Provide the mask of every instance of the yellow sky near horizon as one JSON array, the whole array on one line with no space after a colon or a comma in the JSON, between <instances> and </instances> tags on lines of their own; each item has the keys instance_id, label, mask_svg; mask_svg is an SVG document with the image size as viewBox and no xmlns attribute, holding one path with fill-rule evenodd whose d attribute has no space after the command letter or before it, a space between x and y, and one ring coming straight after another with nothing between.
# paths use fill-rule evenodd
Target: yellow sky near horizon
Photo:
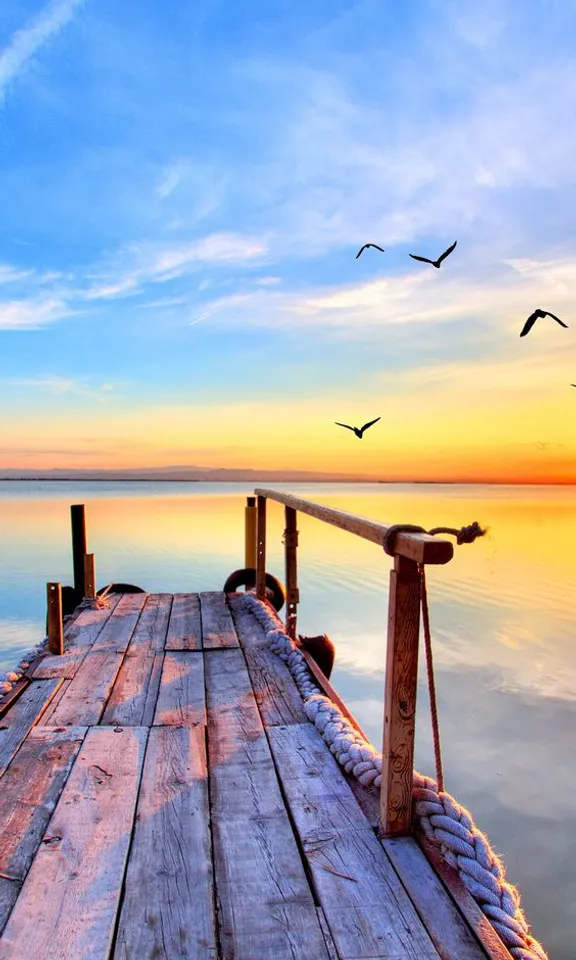
<instances>
[{"instance_id":1,"label":"yellow sky near horizon","mask_svg":"<svg viewBox=\"0 0 576 960\"><path fill-rule=\"evenodd\" d=\"M0 467L45 470L56 466L65 468L122 469L184 465L229 468L346 473L376 479L417 479L552 483L576 483L576 449L570 430L576 416L576 393L567 379L563 355L541 358L535 350L528 357L487 362L435 365L382 377L381 402L374 404L374 384L366 384L365 397L343 403L336 395L320 398L295 395L290 399L214 404L131 404L110 393L101 404L79 407L70 402L55 413L48 405L31 413L17 412L3 425ZM382 417L359 441L352 433L334 425L336 419L359 426L378 415Z\"/></svg>"}]
</instances>

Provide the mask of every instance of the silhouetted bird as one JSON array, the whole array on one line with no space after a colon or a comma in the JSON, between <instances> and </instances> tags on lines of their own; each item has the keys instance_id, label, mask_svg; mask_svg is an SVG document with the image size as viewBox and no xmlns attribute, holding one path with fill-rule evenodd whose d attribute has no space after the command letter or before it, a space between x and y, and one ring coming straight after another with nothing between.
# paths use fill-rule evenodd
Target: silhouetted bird
<instances>
[{"instance_id":1,"label":"silhouetted bird","mask_svg":"<svg viewBox=\"0 0 576 960\"><path fill-rule=\"evenodd\" d=\"M364 250L370 247L372 247L384 253L385 251L384 249L375 244L371 243L366 243L368 244L363 245L355 257L357 260Z\"/></svg>"},{"instance_id":2,"label":"silhouetted bird","mask_svg":"<svg viewBox=\"0 0 576 960\"><path fill-rule=\"evenodd\" d=\"M528 318L519 336L522 337L529 333L537 319L549 316L556 320L561 325L566 328L568 328L566 324L561 321L558 317L551 313L537 308Z\"/></svg>"},{"instance_id":3,"label":"silhouetted bird","mask_svg":"<svg viewBox=\"0 0 576 960\"><path fill-rule=\"evenodd\" d=\"M344 424L343 423L335 422L335 424L348 429L352 430L359 439L363 439L362 438L364 431L377 422L382 418L379 417L365 424L360 428L355 427Z\"/></svg>"},{"instance_id":4,"label":"silhouetted bird","mask_svg":"<svg viewBox=\"0 0 576 960\"><path fill-rule=\"evenodd\" d=\"M409 256L414 259L422 262L431 263L434 267L439 268L444 259L448 257L453 251L457 245L457 241L455 241L438 259L434 261L428 258L410 254Z\"/></svg>"}]
</instances>

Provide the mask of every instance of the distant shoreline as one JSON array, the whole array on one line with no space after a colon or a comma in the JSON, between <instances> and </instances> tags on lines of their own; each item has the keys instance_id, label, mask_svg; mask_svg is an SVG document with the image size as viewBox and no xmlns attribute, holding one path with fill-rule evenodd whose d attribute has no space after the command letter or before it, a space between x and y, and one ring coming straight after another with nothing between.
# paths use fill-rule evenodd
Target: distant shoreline
<instances>
[{"instance_id":1,"label":"distant shoreline","mask_svg":"<svg viewBox=\"0 0 576 960\"><path fill-rule=\"evenodd\" d=\"M396 480L321 478L296 479L284 478L273 479L243 478L234 479L224 478L206 478L114 477L0 477L0 482L10 482L21 483L32 482L55 483L177 483L242 483L251 485L273 483L330 483L408 485L451 485L510 486L575 486L576 481L555 481L541 482L527 481L453 480Z\"/></svg>"}]
</instances>

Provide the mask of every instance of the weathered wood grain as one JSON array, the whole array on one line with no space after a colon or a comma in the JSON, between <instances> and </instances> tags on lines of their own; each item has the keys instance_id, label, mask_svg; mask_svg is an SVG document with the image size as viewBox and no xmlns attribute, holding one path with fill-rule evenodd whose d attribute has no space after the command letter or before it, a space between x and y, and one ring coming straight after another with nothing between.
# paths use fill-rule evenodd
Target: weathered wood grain
<instances>
[{"instance_id":1,"label":"weathered wood grain","mask_svg":"<svg viewBox=\"0 0 576 960\"><path fill-rule=\"evenodd\" d=\"M185 726L206 725L206 714L204 676L204 661L202 652L169 651L165 653L158 697L153 721L154 725Z\"/></svg>"},{"instance_id":2,"label":"weathered wood grain","mask_svg":"<svg viewBox=\"0 0 576 960\"><path fill-rule=\"evenodd\" d=\"M173 595L173 600L165 646L166 650L200 650L202 646L202 632L199 594L195 593L188 594L178 593Z\"/></svg>"},{"instance_id":3,"label":"weathered wood grain","mask_svg":"<svg viewBox=\"0 0 576 960\"><path fill-rule=\"evenodd\" d=\"M137 821L128 864L125 892L113 957L117 960L177 960L183 958L217 958L217 952L205 740L205 727L156 727L150 731L137 811Z\"/></svg>"},{"instance_id":4,"label":"weathered wood grain","mask_svg":"<svg viewBox=\"0 0 576 960\"><path fill-rule=\"evenodd\" d=\"M171 594L148 595L141 615L137 623L102 717L100 724L140 726L150 725L154 711L159 688L164 646L172 600Z\"/></svg>"},{"instance_id":5,"label":"weathered wood grain","mask_svg":"<svg viewBox=\"0 0 576 960\"><path fill-rule=\"evenodd\" d=\"M340 960L331 934L323 910L321 906L317 906L316 909L319 921L325 941L330 960Z\"/></svg>"},{"instance_id":6,"label":"weathered wood grain","mask_svg":"<svg viewBox=\"0 0 576 960\"><path fill-rule=\"evenodd\" d=\"M384 836L408 835L411 829L413 772L420 606L421 596L419 571L416 562L397 556L394 568L390 573L388 627L385 681L380 824Z\"/></svg>"},{"instance_id":7,"label":"weathered wood grain","mask_svg":"<svg viewBox=\"0 0 576 960\"><path fill-rule=\"evenodd\" d=\"M229 606L237 635L245 655L255 697L264 726L308 722L303 707L302 698L285 663L268 648L263 628L253 616L236 601L230 599Z\"/></svg>"},{"instance_id":8,"label":"weathered wood grain","mask_svg":"<svg viewBox=\"0 0 576 960\"><path fill-rule=\"evenodd\" d=\"M438 876L412 837L385 839L380 841L417 910L424 921L429 934L443 960L486 960L487 956L469 927L464 921L460 912Z\"/></svg>"},{"instance_id":9,"label":"weathered wood grain","mask_svg":"<svg viewBox=\"0 0 576 960\"><path fill-rule=\"evenodd\" d=\"M302 863L282 798L265 734L259 716L242 652L231 649L204 653L208 710L208 743L216 889L219 906L221 951L224 960L276 960L280 958L330 960Z\"/></svg>"},{"instance_id":10,"label":"weathered wood grain","mask_svg":"<svg viewBox=\"0 0 576 960\"><path fill-rule=\"evenodd\" d=\"M47 680L36 680L31 682L11 708L3 717L0 723L0 777L4 773L29 731L40 718L62 681L59 677Z\"/></svg>"},{"instance_id":11,"label":"weathered wood grain","mask_svg":"<svg viewBox=\"0 0 576 960\"><path fill-rule=\"evenodd\" d=\"M258 497L267 498L291 507L297 511L311 516L382 546L390 525L384 524L307 500L302 499L292 494L283 493L266 488L257 488L254 492ZM395 552L414 561L427 564L443 564L449 562L453 556L454 548L452 543L424 533L415 533L399 532L396 538Z\"/></svg>"},{"instance_id":12,"label":"weathered wood grain","mask_svg":"<svg viewBox=\"0 0 576 960\"><path fill-rule=\"evenodd\" d=\"M87 727L69 727L62 731L44 727L33 727L4 775L0 792L0 875L22 881L25 877L84 738Z\"/></svg>"},{"instance_id":13,"label":"weathered wood grain","mask_svg":"<svg viewBox=\"0 0 576 960\"><path fill-rule=\"evenodd\" d=\"M490 960L512 960L512 956L480 908L466 888L455 870L447 864L439 854L437 849L423 836L417 834L416 838L418 842L437 874L442 880L453 899L458 906L465 920L478 939Z\"/></svg>"},{"instance_id":14,"label":"weathered wood grain","mask_svg":"<svg viewBox=\"0 0 576 960\"><path fill-rule=\"evenodd\" d=\"M127 648L146 599L147 594L124 595L102 631L82 661L61 700L49 717L50 724L55 726L78 725L98 725L114 684Z\"/></svg>"},{"instance_id":15,"label":"weathered wood grain","mask_svg":"<svg viewBox=\"0 0 576 960\"><path fill-rule=\"evenodd\" d=\"M226 595L222 592L203 592L200 597L202 628L202 640L204 649L238 647L239 643L232 618L226 602Z\"/></svg>"},{"instance_id":16,"label":"weathered wood grain","mask_svg":"<svg viewBox=\"0 0 576 960\"><path fill-rule=\"evenodd\" d=\"M12 910L16 901L21 888L21 883L6 878L0 877L0 938ZM2 943L0 939L0 958L2 955Z\"/></svg>"},{"instance_id":17,"label":"weathered wood grain","mask_svg":"<svg viewBox=\"0 0 576 960\"><path fill-rule=\"evenodd\" d=\"M20 960L24 958L73 958L77 960L107 960L111 946L133 822L147 733L143 728L126 728L119 734L107 726L89 730L52 818L4 931L2 943L2 960Z\"/></svg>"},{"instance_id":18,"label":"weathered wood grain","mask_svg":"<svg viewBox=\"0 0 576 960\"><path fill-rule=\"evenodd\" d=\"M54 677L73 678L80 664L112 615L121 599L120 595L115 595L110 598L110 605L103 609L83 609L67 624L64 633L64 640L65 650L63 655L47 655L40 658L31 665L27 675L36 679Z\"/></svg>"},{"instance_id":19,"label":"weathered wood grain","mask_svg":"<svg viewBox=\"0 0 576 960\"><path fill-rule=\"evenodd\" d=\"M14 683L10 691L0 697L0 717L1 719L28 685L29 681L27 677L24 676Z\"/></svg>"},{"instance_id":20,"label":"weathered wood grain","mask_svg":"<svg viewBox=\"0 0 576 960\"><path fill-rule=\"evenodd\" d=\"M409 960L438 960L438 954L423 924L383 849L362 812L328 747L311 724L269 728L267 733L284 794L312 875L314 886L339 954L342 959L396 956Z\"/></svg>"}]
</instances>

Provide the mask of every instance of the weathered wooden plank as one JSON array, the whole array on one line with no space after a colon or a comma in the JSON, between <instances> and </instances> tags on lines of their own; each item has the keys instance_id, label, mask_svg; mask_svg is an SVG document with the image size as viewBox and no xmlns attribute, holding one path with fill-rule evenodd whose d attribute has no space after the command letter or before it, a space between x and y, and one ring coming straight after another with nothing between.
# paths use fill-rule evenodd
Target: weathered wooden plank
<instances>
[{"instance_id":1,"label":"weathered wooden plank","mask_svg":"<svg viewBox=\"0 0 576 960\"><path fill-rule=\"evenodd\" d=\"M302 698L285 663L268 648L263 627L238 601L230 601L229 605L236 632L245 656L256 700L264 726L308 722L303 707Z\"/></svg>"},{"instance_id":2,"label":"weathered wooden plank","mask_svg":"<svg viewBox=\"0 0 576 960\"><path fill-rule=\"evenodd\" d=\"M207 774L204 727L156 727L150 731L137 811L137 820L128 864L125 892L113 957L118 960L130 957L139 960L174 960L178 958L217 958Z\"/></svg>"},{"instance_id":3,"label":"weathered wooden plank","mask_svg":"<svg viewBox=\"0 0 576 960\"><path fill-rule=\"evenodd\" d=\"M0 938L19 894L21 887L21 883L6 878L0 877ZM0 951L2 948L2 944L0 939Z\"/></svg>"},{"instance_id":4,"label":"weathered wooden plank","mask_svg":"<svg viewBox=\"0 0 576 960\"><path fill-rule=\"evenodd\" d=\"M200 650L202 646L202 632L199 594L195 593L185 594L174 594L165 646L166 650Z\"/></svg>"},{"instance_id":5,"label":"weathered wooden plank","mask_svg":"<svg viewBox=\"0 0 576 960\"><path fill-rule=\"evenodd\" d=\"M399 838L384 839L380 841L423 921L431 938L443 960L486 960L487 955L467 924L463 920L460 912L441 881L412 836Z\"/></svg>"},{"instance_id":6,"label":"weathered wooden plank","mask_svg":"<svg viewBox=\"0 0 576 960\"><path fill-rule=\"evenodd\" d=\"M280 791L264 730L261 723L241 649L204 652L208 710L208 742L215 878L220 920L220 941L223 960L278 960L282 957L330 960L314 903Z\"/></svg>"},{"instance_id":7,"label":"weathered wooden plank","mask_svg":"<svg viewBox=\"0 0 576 960\"><path fill-rule=\"evenodd\" d=\"M465 920L478 939L490 960L512 960L512 956L494 929L491 924L460 879L456 871L446 863L439 854L437 849L423 836L416 835L416 839L436 872L443 882L462 913Z\"/></svg>"},{"instance_id":8,"label":"weathered wooden plank","mask_svg":"<svg viewBox=\"0 0 576 960\"><path fill-rule=\"evenodd\" d=\"M0 718L2 718L18 698L23 691L29 684L29 679L24 676L14 683L11 689L7 693L0 697Z\"/></svg>"},{"instance_id":9,"label":"weathered wooden plank","mask_svg":"<svg viewBox=\"0 0 576 960\"><path fill-rule=\"evenodd\" d=\"M68 688L72 680L70 679L63 679L61 686L58 689L49 704L40 721L40 726L52 726L52 717L58 706L65 695Z\"/></svg>"},{"instance_id":10,"label":"weathered wooden plank","mask_svg":"<svg viewBox=\"0 0 576 960\"><path fill-rule=\"evenodd\" d=\"M324 912L321 906L317 906L316 908L319 921L325 941L330 960L340 960L331 934L326 920Z\"/></svg>"},{"instance_id":11,"label":"weathered wooden plank","mask_svg":"<svg viewBox=\"0 0 576 960\"><path fill-rule=\"evenodd\" d=\"M103 629L96 638L89 652L94 653L114 649L118 652L125 653L141 616L149 594L126 594L122 595L111 616Z\"/></svg>"},{"instance_id":12,"label":"weathered wooden plank","mask_svg":"<svg viewBox=\"0 0 576 960\"><path fill-rule=\"evenodd\" d=\"M206 715L204 673L204 661L202 652L169 651L165 653L158 697L153 721L154 725L187 726L206 725Z\"/></svg>"},{"instance_id":13,"label":"weathered wooden plank","mask_svg":"<svg viewBox=\"0 0 576 960\"><path fill-rule=\"evenodd\" d=\"M203 592L200 597L202 628L202 640L204 649L239 646L238 638L235 629L226 601L226 595L222 592Z\"/></svg>"},{"instance_id":14,"label":"weathered wooden plank","mask_svg":"<svg viewBox=\"0 0 576 960\"><path fill-rule=\"evenodd\" d=\"M328 747L311 724L269 728L267 733L282 787L312 875L314 886L341 959L400 956L405 960L438 960L438 954L425 928L390 862L360 808Z\"/></svg>"},{"instance_id":15,"label":"weathered wooden plank","mask_svg":"<svg viewBox=\"0 0 576 960\"><path fill-rule=\"evenodd\" d=\"M49 717L51 726L79 725L96 725L100 720L146 598L145 594L123 595L111 617L78 668L65 694Z\"/></svg>"},{"instance_id":16,"label":"weathered wooden plank","mask_svg":"<svg viewBox=\"0 0 576 960\"><path fill-rule=\"evenodd\" d=\"M108 960L130 840L147 734L144 728L126 728L119 734L109 727L99 727L89 730L49 825L48 832L41 843L4 931L2 943L2 960L20 960L24 957L69 958L76 960Z\"/></svg>"},{"instance_id":17,"label":"weathered wooden plank","mask_svg":"<svg viewBox=\"0 0 576 960\"><path fill-rule=\"evenodd\" d=\"M24 879L37 849L85 735L87 727L68 727L64 731L42 726L32 728L2 779L2 787L0 791L0 875L18 880Z\"/></svg>"},{"instance_id":18,"label":"weathered wooden plank","mask_svg":"<svg viewBox=\"0 0 576 960\"><path fill-rule=\"evenodd\" d=\"M120 595L110 596L109 606L103 609L93 608L80 610L77 615L67 625L64 632L65 653L61 655L49 655L43 656L33 663L27 675L36 679L54 677L73 678L80 664L112 615L121 599Z\"/></svg>"},{"instance_id":19,"label":"weathered wooden plank","mask_svg":"<svg viewBox=\"0 0 576 960\"><path fill-rule=\"evenodd\" d=\"M123 660L101 720L101 724L139 726L150 725L146 721L153 714L158 693L164 646L172 600L170 594L148 595L141 615L137 623L125 656Z\"/></svg>"},{"instance_id":20,"label":"weathered wooden plank","mask_svg":"<svg viewBox=\"0 0 576 960\"><path fill-rule=\"evenodd\" d=\"M29 731L39 719L62 682L58 677L47 680L36 680L31 682L8 712L4 716L0 724L0 777L3 774Z\"/></svg>"}]
</instances>

